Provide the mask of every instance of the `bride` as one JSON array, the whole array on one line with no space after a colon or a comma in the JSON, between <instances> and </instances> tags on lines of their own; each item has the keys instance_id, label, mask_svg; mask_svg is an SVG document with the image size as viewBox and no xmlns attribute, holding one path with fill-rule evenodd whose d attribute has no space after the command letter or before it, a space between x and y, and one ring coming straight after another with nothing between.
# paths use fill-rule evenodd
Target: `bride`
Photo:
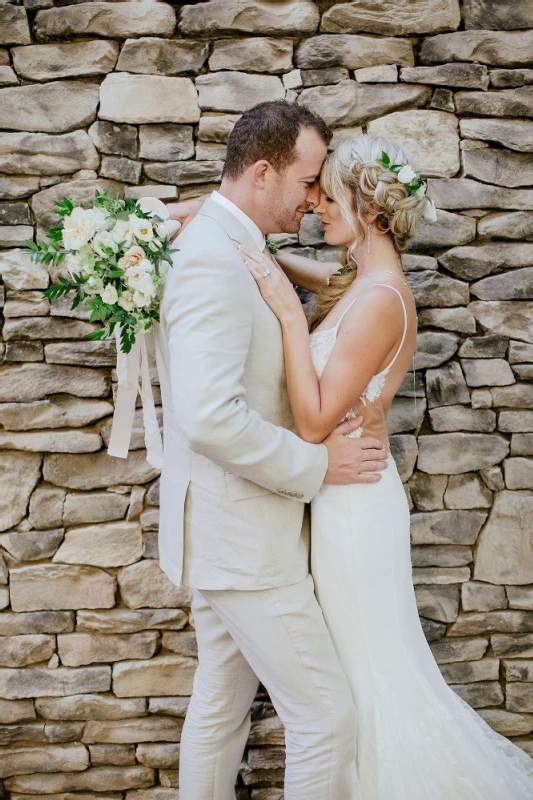
<instances>
[{"instance_id":1,"label":"bride","mask_svg":"<svg viewBox=\"0 0 533 800\"><path fill-rule=\"evenodd\" d=\"M518 747L496 733L445 683L421 629L411 576L409 510L403 486L392 457L379 483L344 486L324 485L312 502L312 570L317 596L353 694L358 714L358 771L363 800L531 800L533 796L533 761ZM363 415L363 432L387 443L387 411L408 370L415 350L417 321L414 299L403 275L400 256L426 206L424 184L417 179L405 151L386 139L364 136L342 143L326 160L321 177L321 200L314 210L322 219L326 243L347 247L344 267L318 288L316 307L309 325L291 282L317 291L317 261L279 253L280 268L266 255L243 249L242 255L264 298L281 322L290 403L299 435L310 442L321 442L343 418ZM404 165L400 171L389 171L391 164Z\"/></svg>"}]
</instances>

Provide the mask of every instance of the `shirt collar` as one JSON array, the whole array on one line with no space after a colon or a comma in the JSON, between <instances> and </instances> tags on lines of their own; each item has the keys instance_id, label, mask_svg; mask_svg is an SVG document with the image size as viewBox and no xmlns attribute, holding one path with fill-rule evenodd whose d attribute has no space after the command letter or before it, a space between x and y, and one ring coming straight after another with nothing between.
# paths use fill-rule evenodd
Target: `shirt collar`
<instances>
[{"instance_id":1,"label":"shirt collar","mask_svg":"<svg viewBox=\"0 0 533 800\"><path fill-rule=\"evenodd\" d=\"M250 234L253 240L260 252L264 250L266 244L264 235L259 228L250 217L245 214L238 206L215 190L211 194L210 198L224 207L229 211L243 224Z\"/></svg>"}]
</instances>

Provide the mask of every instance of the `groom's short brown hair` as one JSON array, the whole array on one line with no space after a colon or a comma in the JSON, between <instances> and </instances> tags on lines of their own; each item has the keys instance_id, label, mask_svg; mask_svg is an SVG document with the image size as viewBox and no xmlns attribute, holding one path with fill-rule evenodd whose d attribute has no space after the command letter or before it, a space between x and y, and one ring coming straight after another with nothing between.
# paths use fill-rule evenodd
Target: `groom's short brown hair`
<instances>
[{"instance_id":1,"label":"groom's short brown hair","mask_svg":"<svg viewBox=\"0 0 533 800\"><path fill-rule=\"evenodd\" d=\"M327 146L331 140L333 134L323 119L306 108L283 100L259 103L244 113L233 128L229 138L223 176L232 179L237 179L247 167L259 160L267 160L280 173L295 160L296 142L301 128L313 128Z\"/></svg>"}]
</instances>

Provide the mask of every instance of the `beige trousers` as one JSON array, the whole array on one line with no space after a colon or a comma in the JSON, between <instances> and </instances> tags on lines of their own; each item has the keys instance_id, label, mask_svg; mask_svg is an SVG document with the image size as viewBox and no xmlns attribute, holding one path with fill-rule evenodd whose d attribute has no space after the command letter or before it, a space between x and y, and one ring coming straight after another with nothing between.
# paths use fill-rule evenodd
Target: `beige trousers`
<instances>
[{"instance_id":1,"label":"beige trousers","mask_svg":"<svg viewBox=\"0 0 533 800\"><path fill-rule=\"evenodd\" d=\"M199 649L199 666L195 676L193 693L183 729L180 756L180 800L235 800L234 787L251 724L250 708L260 681L265 687L285 728L287 757L286 761L285 800L356 800L360 797L355 769L356 744L354 703L315 596L312 577L308 575L304 580L291 586L254 591L214 590L194 590L192 607Z\"/></svg>"}]
</instances>

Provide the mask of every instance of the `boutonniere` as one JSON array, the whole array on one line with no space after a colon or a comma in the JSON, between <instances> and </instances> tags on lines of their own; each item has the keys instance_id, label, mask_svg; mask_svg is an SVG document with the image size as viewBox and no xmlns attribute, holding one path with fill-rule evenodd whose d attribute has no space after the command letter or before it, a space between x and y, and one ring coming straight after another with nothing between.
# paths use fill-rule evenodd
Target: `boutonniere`
<instances>
[{"instance_id":1,"label":"boutonniere","mask_svg":"<svg viewBox=\"0 0 533 800\"><path fill-rule=\"evenodd\" d=\"M265 238L265 244L266 246L269 250L272 255L275 256L279 248L277 246L270 237L271 236L266 235Z\"/></svg>"}]
</instances>

